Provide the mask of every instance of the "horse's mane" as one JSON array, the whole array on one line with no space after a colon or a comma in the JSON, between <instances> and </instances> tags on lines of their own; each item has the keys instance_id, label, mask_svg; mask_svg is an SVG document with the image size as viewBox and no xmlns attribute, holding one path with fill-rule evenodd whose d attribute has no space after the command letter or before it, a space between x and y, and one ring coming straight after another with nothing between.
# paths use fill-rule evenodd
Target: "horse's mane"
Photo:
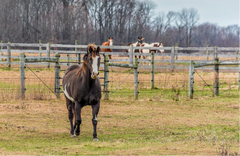
<instances>
[{"instance_id":1,"label":"horse's mane","mask_svg":"<svg viewBox=\"0 0 240 156\"><path fill-rule=\"evenodd\" d=\"M81 75L85 74L87 70L87 62L86 61L88 56L86 53L83 58L83 61L81 66L79 70L76 72L76 76L79 77Z\"/></svg>"}]
</instances>

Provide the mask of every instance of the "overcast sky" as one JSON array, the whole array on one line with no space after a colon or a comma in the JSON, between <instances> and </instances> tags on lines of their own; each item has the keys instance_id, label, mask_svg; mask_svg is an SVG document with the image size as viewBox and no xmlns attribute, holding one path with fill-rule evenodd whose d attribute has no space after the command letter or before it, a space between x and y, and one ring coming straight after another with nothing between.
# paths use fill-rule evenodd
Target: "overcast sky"
<instances>
[{"instance_id":1,"label":"overcast sky","mask_svg":"<svg viewBox=\"0 0 240 156\"><path fill-rule=\"evenodd\" d=\"M156 4L155 13L158 14L159 12L163 12L166 14L170 11L176 11L174 12L180 11L184 8L189 9L189 8L193 8L197 9L200 19L198 23L199 24L207 22L217 24L220 26L226 26L234 24L236 24L240 25L239 22L239 16L240 12L239 9L240 7L239 0L149 0L152 1ZM144 1L146 0L141 0Z\"/></svg>"}]
</instances>

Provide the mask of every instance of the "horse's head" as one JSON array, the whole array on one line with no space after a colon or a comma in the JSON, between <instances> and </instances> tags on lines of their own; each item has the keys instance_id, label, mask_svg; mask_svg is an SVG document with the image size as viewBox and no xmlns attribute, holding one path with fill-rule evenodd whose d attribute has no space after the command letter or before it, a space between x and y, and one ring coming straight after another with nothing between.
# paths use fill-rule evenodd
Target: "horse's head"
<instances>
[{"instance_id":1,"label":"horse's head","mask_svg":"<svg viewBox=\"0 0 240 156\"><path fill-rule=\"evenodd\" d=\"M159 47L164 47L162 42L159 42ZM164 50L160 50L161 53L164 53Z\"/></svg>"},{"instance_id":2,"label":"horse's head","mask_svg":"<svg viewBox=\"0 0 240 156\"><path fill-rule=\"evenodd\" d=\"M137 46L141 45L144 38L140 37L138 37L137 45L139 45Z\"/></svg>"},{"instance_id":3,"label":"horse's head","mask_svg":"<svg viewBox=\"0 0 240 156\"><path fill-rule=\"evenodd\" d=\"M98 76L99 72L100 60L100 55L99 50L100 52L100 48L99 45L96 49L94 46L95 45L89 45L87 49L87 57L86 59L88 60L85 60L88 65L88 66L90 69L91 74L91 78L94 79Z\"/></svg>"},{"instance_id":4,"label":"horse's head","mask_svg":"<svg viewBox=\"0 0 240 156\"><path fill-rule=\"evenodd\" d=\"M108 42L109 40L109 46L112 46L113 44L113 37L109 37Z\"/></svg>"}]
</instances>

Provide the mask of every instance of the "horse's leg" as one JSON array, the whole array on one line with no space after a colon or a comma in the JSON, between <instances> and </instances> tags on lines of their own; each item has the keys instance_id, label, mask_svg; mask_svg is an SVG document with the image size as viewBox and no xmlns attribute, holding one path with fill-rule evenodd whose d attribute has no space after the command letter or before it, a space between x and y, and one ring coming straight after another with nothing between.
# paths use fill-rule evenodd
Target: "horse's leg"
<instances>
[{"instance_id":1,"label":"horse's leg","mask_svg":"<svg viewBox=\"0 0 240 156\"><path fill-rule=\"evenodd\" d=\"M149 62L148 64L150 67L151 63L151 62ZM148 55L148 59L151 59L149 57Z\"/></svg>"},{"instance_id":2,"label":"horse's leg","mask_svg":"<svg viewBox=\"0 0 240 156\"><path fill-rule=\"evenodd\" d=\"M134 54L135 53L139 53L139 50L135 50ZM135 58L137 58L137 55L135 55Z\"/></svg>"},{"instance_id":3,"label":"horse's leg","mask_svg":"<svg viewBox=\"0 0 240 156\"><path fill-rule=\"evenodd\" d=\"M93 141L98 141L97 134L97 117L99 110L100 104L100 100L96 105L92 105L92 112L93 120L92 118L93 130Z\"/></svg>"},{"instance_id":4,"label":"horse's leg","mask_svg":"<svg viewBox=\"0 0 240 156\"><path fill-rule=\"evenodd\" d=\"M81 108L82 108L80 103L76 101L75 102L75 114L76 112L75 117L75 122L74 131L74 135L78 136L79 134L80 136L80 125L82 121L81 118Z\"/></svg>"},{"instance_id":5,"label":"horse's leg","mask_svg":"<svg viewBox=\"0 0 240 156\"><path fill-rule=\"evenodd\" d=\"M73 118L74 114L73 116L72 106L72 102L70 100L66 99L66 104L68 111L68 116L70 123L71 130L70 131L71 135L75 134L74 133L73 122Z\"/></svg>"},{"instance_id":6,"label":"horse's leg","mask_svg":"<svg viewBox=\"0 0 240 156\"><path fill-rule=\"evenodd\" d=\"M75 104L75 102L72 102L72 111L74 119L75 121L76 117ZM74 132L76 125L76 120L73 127L73 133L72 137L76 137L76 134L75 136Z\"/></svg>"},{"instance_id":7,"label":"horse's leg","mask_svg":"<svg viewBox=\"0 0 240 156\"><path fill-rule=\"evenodd\" d=\"M109 55L109 59L112 59L111 55ZM112 52L112 49L110 49L109 52Z\"/></svg>"},{"instance_id":8,"label":"horse's leg","mask_svg":"<svg viewBox=\"0 0 240 156\"><path fill-rule=\"evenodd\" d=\"M147 58L143 55L142 58L143 59ZM145 61L143 61L143 65L145 65Z\"/></svg>"}]
</instances>

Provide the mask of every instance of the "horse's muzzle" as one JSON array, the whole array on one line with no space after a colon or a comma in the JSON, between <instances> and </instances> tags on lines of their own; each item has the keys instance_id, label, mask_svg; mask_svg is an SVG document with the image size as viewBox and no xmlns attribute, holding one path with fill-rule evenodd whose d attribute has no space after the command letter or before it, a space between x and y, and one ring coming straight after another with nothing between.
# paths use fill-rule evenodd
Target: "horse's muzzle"
<instances>
[{"instance_id":1,"label":"horse's muzzle","mask_svg":"<svg viewBox=\"0 0 240 156\"><path fill-rule=\"evenodd\" d=\"M95 78L99 75L99 71L98 73L92 73L91 78L93 79L97 79Z\"/></svg>"}]
</instances>

